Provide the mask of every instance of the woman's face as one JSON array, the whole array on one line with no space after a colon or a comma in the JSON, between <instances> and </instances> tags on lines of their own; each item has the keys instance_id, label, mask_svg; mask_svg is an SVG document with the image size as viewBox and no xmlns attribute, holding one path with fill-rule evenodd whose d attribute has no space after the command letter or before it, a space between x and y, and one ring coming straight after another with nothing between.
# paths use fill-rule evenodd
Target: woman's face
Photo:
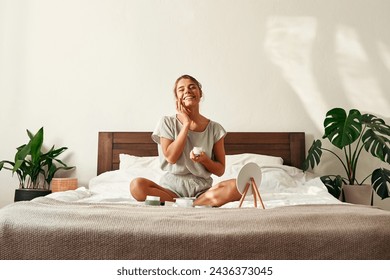
<instances>
[{"instance_id":1,"label":"woman's face","mask_svg":"<svg viewBox=\"0 0 390 280\"><path fill-rule=\"evenodd\" d=\"M202 93L198 86L195 82L190 79L183 78L177 83L176 92L176 98L181 101L182 105L187 107L188 106L194 105L199 103L202 96Z\"/></svg>"}]
</instances>

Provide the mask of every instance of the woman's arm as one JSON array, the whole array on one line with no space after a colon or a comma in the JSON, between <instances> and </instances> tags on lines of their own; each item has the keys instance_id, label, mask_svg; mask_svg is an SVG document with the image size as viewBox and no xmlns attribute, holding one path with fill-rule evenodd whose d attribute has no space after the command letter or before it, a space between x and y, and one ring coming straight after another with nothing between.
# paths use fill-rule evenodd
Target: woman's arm
<instances>
[{"instance_id":1,"label":"woman's arm","mask_svg":"<svg viewBox=\"0 0 390 280\"><path fill-rule=\"evenodd\" d=\"M215 156L215 161L210 158L204 153L197 157L191 152L191 159L204 165L205 168L210 172L218 176L222 176L224 174L225 170L225 157L224 138L221 138L220 140L215 143L213 148L213 152Z\"/></svg>"},{"instance_id":2,"label":"woman's arm","mask_svg":"<svg viewBox=\"0 0 390 280\"><path fill-rule=\"evenodd\" d=\"M171 164L175 164L180 157L184 149L186 143L188 130L189 130L189 125L183 127L175 140L168 139L161 136L160 141L163 153L167 161Z\"/></svg>"},{"instance_id":3,"label":"woman's arm","mask_svg":"<svg viewBox=\"0 0 390 280\"><path fill-rule=\"evenodd\" d=\"M186 143L188 131L190 126L190 122L191 120L189 116L189 110L184 107L182 103L182 98L176 100L176 109L179 116L181 116L183 126L176 139L174 140L169 139L160 137L160 141L162 148L163 153L167 161L171 164L175 164L180 157L184 149Z\"/></svg>"}]
</instances>

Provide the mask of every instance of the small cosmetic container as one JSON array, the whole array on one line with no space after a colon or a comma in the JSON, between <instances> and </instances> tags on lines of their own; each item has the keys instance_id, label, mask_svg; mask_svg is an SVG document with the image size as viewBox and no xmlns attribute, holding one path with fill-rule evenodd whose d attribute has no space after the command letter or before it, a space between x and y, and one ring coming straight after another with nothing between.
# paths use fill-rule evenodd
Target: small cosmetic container
<instances>
[{"instance_id":1,"label":"small cosmetic container","mask_svg":"<svg viewBox=\"0 0 390 280\"><path fill-rule=\"evenodd\" d=\"M193 152L195 156L199 156L203 151L204 150L200 147L194 147L192 151Z\"/></svg>"},{"instance_id":2,"label":"small cosmetic container","mask_svg":"<svg viewBox=\"0 0 390 280\"><path fill-rule=\"evenodd\" d=\"M196 198L190 197L182 197L180 198L175 198L175 202L176 206L180 207L184 207L188 208L189 207L193 207L193 203L195 199Z\"/></svg>"},{"instance_id":3,"label":"small cosmetic container","mask_svg":"<svg viewBox=\"0 0 390 280\"><path fill-rule=\"evenodd\" d=\"M158 206L160 206L161 202L160 201L160 197L156 196L147 196L145 201L145 205Z\"/></svg>"}]
</instances>

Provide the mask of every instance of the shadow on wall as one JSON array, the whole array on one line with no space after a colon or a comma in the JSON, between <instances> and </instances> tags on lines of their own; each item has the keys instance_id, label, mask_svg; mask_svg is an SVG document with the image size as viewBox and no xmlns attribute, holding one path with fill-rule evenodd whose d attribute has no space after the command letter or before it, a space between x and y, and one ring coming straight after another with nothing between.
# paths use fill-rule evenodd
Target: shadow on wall
<instances>
[{"instance_id":1,"label":"shadow on wall","mask_svg":"<svg viewBox=\"0 0 390 280\"><path fill-rule=\"evenodd\" d=\"M341 3L335 3L334 11L327 19L316 16L269 16L266 23L267 29L264 45L265 50L271 62L279 68L283 77L300 99L306 112L320 132L322 131L322 121L327 111L333 107L356 108L364 112L370 112L386 119L390 106L389 84L390 68L390 45L388 31L383 27L389 25L389 19L385 23L380 21L389 17L380 17L380 20L367 18L370 8L377 11L379 7L374 5L379 1L375 1L373 6L363 2L358 5L367 6L367 10L359 9L364 15L354 13L349 7L343 7ZM323 54L323 50L332 50L333 54ZM324 8L328 10L331 5L327 4ZM333 92L328 92L330 88Z\"/></svg>"},{"instance_id":2,"label":"shadow on wall","mask_svg":"<svg viewBox=\"0 0 390 280\"><path fill-rule=\"evenodd\" d=\"M356 1L357 10L350 6L350 1L333 2L331 5L327 0L326 5L319 3L308 5L300 10L298 14L280 14L267 17L264 47L270 61L277 66L286 82L301 101L303 109L317 129L315 138L322 136L324 116L329 109L335 107L342 107L346 109L356 108L365 113L371 113L389 122L390 104L390 37L386 28L390 23L389 17L383 12L390 8L390 2L382 1ZM376 197L375 205L390 210L390 199L381 200ZM311 143L313 139L313 134L308 135L307 143ZM367 17L371 14L377 14L376 18ZM323 169L317 173L323 173Z\"/></svg>"}]
</instances>

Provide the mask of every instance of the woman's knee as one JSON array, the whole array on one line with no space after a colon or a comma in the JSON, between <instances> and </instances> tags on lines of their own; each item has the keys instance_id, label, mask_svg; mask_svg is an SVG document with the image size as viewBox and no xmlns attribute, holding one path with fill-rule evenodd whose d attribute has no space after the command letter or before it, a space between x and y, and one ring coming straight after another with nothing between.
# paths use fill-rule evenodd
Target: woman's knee
<instances>
[{"instance_id":1,"label":"woman's knee","mask_svg":"<svg viewBox=\"0 0 390 280\"><path fill-rule=\"evenodd\" d=\"M226 193L234 193L238 192L236 184L236 179L231 179L223 181L222 181L217 184L212 188L215 189L223 189L223 192Z\"/></svg>"},{"instance_id":2,"label":"woman's knee","mask_svg":"<svg viewBox=\"0 0 390 280\"><path fill-rule=\"evenodd\" d=\"M229 180L221 182L212 187L209 191L205 192L202 196L204 201L207 201L207 204L218 207L226 203L238 200L240 199L240 194L237 189L236 184L236 179L231 179L233 180Z\"/></svg>"},{"instance_id":3,"label":"woman's knee","mask_svg":"<svg viewBox=\"0 0 390 280\"><path fill-rule=\"evenodd\" d=\"M140 201L144 201L146 198L147 179L139 177L134 179L130 182L130 192L133 197L137 200Z\"/></svg>"},{"instance_id":4,"label":"woman's knee","mask_svg":"<svg viewBox=\"0 0 390 280\"><path fill-rule=\"evenodd\" d=\"M216 187L217 190L214 195L215 195L215 199L219 200L223 203L225 203L239 200L241 196L237 188L235 179L231 179L231 180L224 181L219 183Z\"/></svg>"}]
</instances>

